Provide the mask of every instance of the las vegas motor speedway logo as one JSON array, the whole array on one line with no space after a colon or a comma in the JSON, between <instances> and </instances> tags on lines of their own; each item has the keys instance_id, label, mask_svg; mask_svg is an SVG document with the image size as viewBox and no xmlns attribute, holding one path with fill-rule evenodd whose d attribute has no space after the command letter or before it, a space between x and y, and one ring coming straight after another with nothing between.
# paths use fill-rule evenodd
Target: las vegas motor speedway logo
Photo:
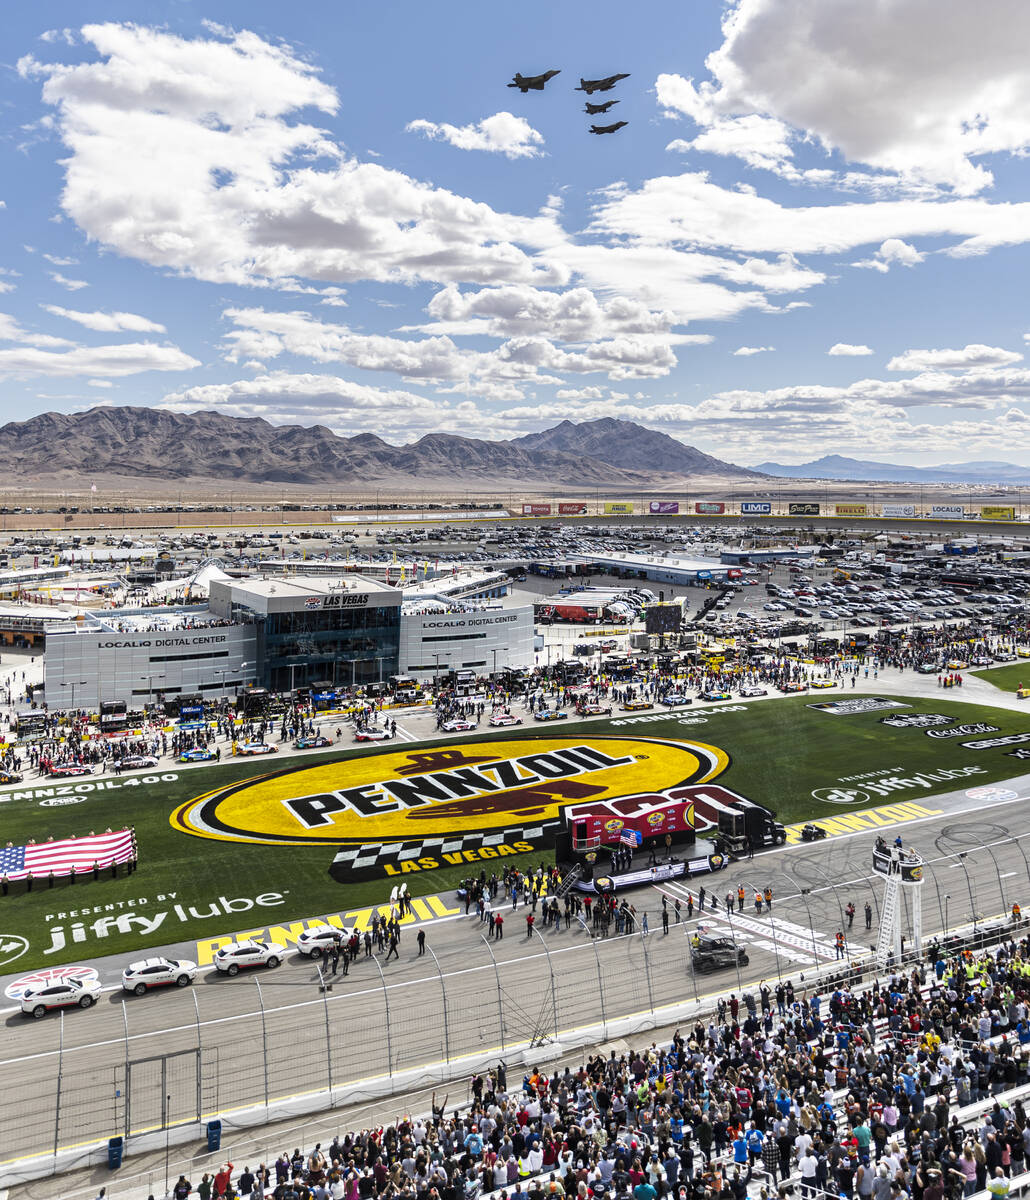
<instances>
[{"instance_id":1,"label":"las vegas motor speedway logo","mask_svg":"<svg viewBox=\"0 0 1030 1200\"><path fill-rule=\"evenodd\" d=\"M362 866L372 850L376 868L383 868L383 851L396 858L456 845L459 849L518 841L543 845L553 841L571 807L604 805L630 797L668 804L667 792L684 786L706 783L725 771L730 759L723 750L707 744L635 737L523 738L452 744L444 748L375 753L324 764L292 767L251 778L192 799L171 814L172 827L199 837L242 843L349 847L352 866Z\"/></svg>"}]
</instances>

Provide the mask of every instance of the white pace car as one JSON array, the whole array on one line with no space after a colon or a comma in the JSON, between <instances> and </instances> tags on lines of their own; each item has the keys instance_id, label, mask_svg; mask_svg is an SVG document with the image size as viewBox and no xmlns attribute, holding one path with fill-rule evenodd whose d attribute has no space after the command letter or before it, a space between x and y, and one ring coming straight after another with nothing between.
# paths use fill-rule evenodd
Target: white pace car
<instances>
[{"instance_id":1,"label":"white pace car","mask_svg":"<svg viewBox=\"0 0 1030 1200\"><path fill-rule=\"evenodd\" d=\"M27 989L21 996L21 1009L23 1013L38 1019L55 1009L75 1007L88 1008L95 1004L101 994L102 988L98 978L75 979L71 978Z\"/></svg>"},{"instance_id":2,"label":"white pace car","mask_svg":"<svg viewBox=\"0 0 1030 1200\"><path fill-rule=\"evenodd\" d=\"M234 977L240 970L260 966L272 969L279 966L285 954L285 946L279 943L248 940L230 943L217 951L214 959L217 970Z\"/></svg>"},{"instance_id":3,"label":"white pace car","mask_svg":"<svg viewBox=\"0 0 1030 1200\"><path fill-rule=\"evenodd\" d=\"M168 986L186 987L195 979L198 969L196 963L186 960L178 960L161 957L153 957L130 963L123 971L122 988L140 997L153 988Z\"/></svg>"}]
</instances>

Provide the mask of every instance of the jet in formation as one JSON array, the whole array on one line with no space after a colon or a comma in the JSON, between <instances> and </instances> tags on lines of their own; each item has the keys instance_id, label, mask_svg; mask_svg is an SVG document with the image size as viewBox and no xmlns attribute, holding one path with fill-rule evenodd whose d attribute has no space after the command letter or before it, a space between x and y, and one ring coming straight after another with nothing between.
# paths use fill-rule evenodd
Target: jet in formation
<instances>
[{"instance_id":1,"label":"jet in formation","mask_svg":"<svg viewBox=\"0 0 1030 1200\"><path fill-rule=\"evenodd\" d=\"M590 80L580 79L580 86L573 90L578 90L583 91L588 94L592 94L596 91L609 91L620 81L629 77L629 73L622 73L595 80Z\"/></svg>"},{"instance_id":2,"label":"jet in formation","mask_svg":"<svg viewBox=\"0 0 1030 1200\"><path fill-rule=\"evenodd\" d=\"M601 126L595 125L591 125L590 132L594 134L610 134L615 132L629 123L625 121L619 121L612 124Z\"/></svg>"},{"instance_id":3,"label":"jet in formation","mask_svg":"<svg viewBox=\"0 0 1030 1200\"><path fill-rule=\"evenodd\" d=\"M620 101L612 99L605 102L594 104L586 102L584 111L588 114L594 115L607 113L609 109Z\"/></svg>"},{"instance_id":4,"label":"jet in formation","mask_svg":"<svg viewBox=\"0 0 1030 1200\"><path fill-rule=\"evenodd\" d=\"M513 81L506 86L517 88L525 95L530 90L543 91L546 83L560 72L557 68L534 76L524 76L519 73L514 74Z\"/></svg>"}]
</instances>

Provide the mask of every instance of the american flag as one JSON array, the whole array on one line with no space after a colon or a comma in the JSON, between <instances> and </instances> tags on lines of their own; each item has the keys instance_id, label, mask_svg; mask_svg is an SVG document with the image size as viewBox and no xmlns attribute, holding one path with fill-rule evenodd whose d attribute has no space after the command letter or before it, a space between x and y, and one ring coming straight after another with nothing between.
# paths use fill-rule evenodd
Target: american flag
<instances>
[{"instance_id":1,"label":"american flag","mask_svg":"<svg viewBox=\"0 0 1030 1200\"><path fill-rule=\"evenodd\" d=\"M115 832L30 845L0 847L0 875L10 880L46 876L52 871L56 877L70 874L73 868L79 873L91 871L95 863L101 868L128 861L135 857L134 832L130 829L123 829Z\"/></svg>"},{"instance_id":2,"label":"american flag","mask_svg":"<svg viewBox=\"0 0 1030 1200\"><path fill-rule=\"evenodd\" d=\"M619 840L620 844L623 844L636 847L639 843L639 837L638 832L630 829L624 829Z\"/></svg>"}]
</instances>

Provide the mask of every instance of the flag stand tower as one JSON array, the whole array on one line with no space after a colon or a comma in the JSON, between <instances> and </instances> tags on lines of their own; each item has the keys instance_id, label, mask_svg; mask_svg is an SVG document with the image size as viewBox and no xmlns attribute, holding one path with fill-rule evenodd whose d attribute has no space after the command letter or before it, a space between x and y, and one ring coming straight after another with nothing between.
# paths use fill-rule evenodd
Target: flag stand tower
<instances>
[{"instance_id":1,"label":"flag stand tower","mask_svg":"<svg viewBox=\"0 0 1030 1200\"><path fill-rule=\"evenodd\" d=\"M877 965L882 969L900 966L905 959L905 940L910 938L910 950L917 958L922 952L922 932L921 905L924 864L920 854L897 843L889 847L881 837L873 850L873 870L884 878L884 897L880 916L876 950ZM908 928L905 928L906 906L909 914ZM903 893L908 904L903 903Z\"/></svg>"}]
</instances>

